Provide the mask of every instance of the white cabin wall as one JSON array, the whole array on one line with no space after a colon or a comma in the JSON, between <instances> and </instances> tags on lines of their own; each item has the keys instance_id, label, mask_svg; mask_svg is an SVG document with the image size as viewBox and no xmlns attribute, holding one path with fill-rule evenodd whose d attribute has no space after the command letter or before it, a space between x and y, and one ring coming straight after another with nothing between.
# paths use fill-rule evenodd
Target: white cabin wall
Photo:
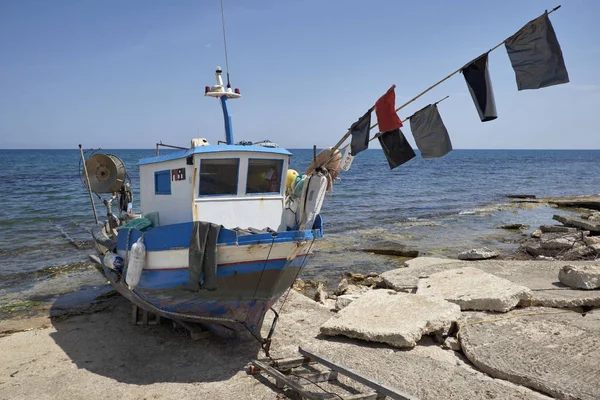
<instances>
[{"instance_id":1,"label":"white cabin wall","mask_svg":"<svg viewBox=\"0 0 600 400\"><path fill-rule=\"evenodd\" d=\"M237 227L246 228L252 227L257 229L270 228L277 231L281 224L283 208L283 196L278 196L258 197L254 195L254 199L249 197L233 199L213 199L197 198L195 204L197 215L197 220L202 221L208 221L222 225L227 228L232 229Z\"/></svg>"},{"instance_id":2,"label":"white cabin wall","mask_svg":"<svg viewBox=\"0 0 600 400\"><path fill-rule=\"evenodd\" d=\"M150 164L140 165L140 189L141 209L143 214L157 211L159 213L160 225L172 224L192 221L192 204L193 170L193 166L186 165L186 158ZM186 176L185 180L177 181L171 180L171 195L159 195L155 194L155 189L154 172L159 171L177 169L180 168L186 168Z\"/></svg>"},{"instance_id":3,"label":"white cabin wall","mask_svg":"<svg viewBox=\"0 0 600 400\"><path fill-rule=\"evenodd\" d=\"M194 189L195 202L194 200L193 221L208 221L219 224L230 229L237 227L246 228L251 227L260 229L268 227L274 230L278 230L282 223L282 217L284 206L284 196L286 179L289 162L289 156L285 155L259 154L248 152L233 152L229 153L222 153L204 154L195 157L194 164L196 169ZM200 159L214 159L217 158L239 158L238 196L198 196L200 163ZM247 180L248 158L258 158L283 160L280 194L245 194Z\"/></svg>"},{"instance_id":4,"label":"white cabin wall","mask_svg":"<svg viewBox=\"0 0 600 400\"><path fill-rule=\"evenodd\" d=\"M160 225L171 224L194 221L207 221L220 224L227 228L233 228L237 227L246 228L251 227L260 229L268 227L277 231L282 225L282 218L284 207L284 197L286 178L289 165L289 156L282 154L258 154L254 152L241 152L237 151L199 154L194 155L194 165L186 165L186 158L149 164L140 165L140 196L142 213L159 212ZM199 196L200 159L223 159L225 158L239 158L238 194L229 196ZM283 160L280 194L245 194L247 179L248 158L257 158ZM181 181L171 181L171 195L155 195L154 172L159 171L176 169L186 168L186 179Z\"/></svg>"}]
</instances>

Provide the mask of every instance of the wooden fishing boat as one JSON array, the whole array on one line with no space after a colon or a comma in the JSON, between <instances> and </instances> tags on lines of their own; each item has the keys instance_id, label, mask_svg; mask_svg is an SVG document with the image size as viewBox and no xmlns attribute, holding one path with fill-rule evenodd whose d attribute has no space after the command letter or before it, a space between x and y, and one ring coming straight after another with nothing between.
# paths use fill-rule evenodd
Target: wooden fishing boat
<instances>
[{"instance_id":1,"label":"wooden fishing boat","mask_svg":"<svg viewBox=\"0 0 600 400\"><path fill-rule=\"evenodd\" d=\"M223 109L226 137L225 144L211 145L204 139L192 139L190 148L139 160L141 214L133 214L124 165L118 157L108 154L96 154L85 160L83 169L91 199L93 193L113 193L112 199L102 201L107 207L107 221L99 222L92 230L102 271L116 290L140 308L170 319L200 324L220 335L233 337L246 330L258 338L265 314L285 291L290 288L312 252L314 242L323 236L323 222L319 212L332 177L326 168L312 168L307 175L299 175L289 168L291 153L283 148L235 144L226 100L240 97L239 91L223 85L221 68L216 69L217 84L206 88L205 96L219 98ZM112 212L112 203L119 198L121 218ZM340 157L337 151L336 163L339 172Z\"/></svg>"}]
</instances>

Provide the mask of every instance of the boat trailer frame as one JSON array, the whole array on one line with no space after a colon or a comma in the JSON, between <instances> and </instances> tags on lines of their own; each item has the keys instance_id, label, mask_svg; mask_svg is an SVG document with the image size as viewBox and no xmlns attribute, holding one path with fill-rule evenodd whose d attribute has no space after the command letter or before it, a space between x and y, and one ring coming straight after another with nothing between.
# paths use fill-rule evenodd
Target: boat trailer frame
<instances>
[{"instance_id":1,"label":"boat trailer frame","mask_svg":"<svg viewBox=\"0 0 600 400\"><path fill-rule=\"evenodd\" d=\"M287 386L297 399L321 400L325 398L336 398L344 400L379 400L387 398L402 400L420 400L416 397L401 392L396 389L373 380L349 368L342 366L300 347L298 351L301 356L281 359L269 359L255 360L249 363L247 371L248 375L255 375L263 372L275 379L275 384L278 389L283 389ZM333 393L315 393L307 390L303 385L310 384L316 384L320 382L336 382L339 374L343 375L373 390L368 392L348 395L341 395ZM324 372L304 373L291 373L295 367L305 367L311 364L320 364L330 369Z\"/></svg>"}]
</instances>

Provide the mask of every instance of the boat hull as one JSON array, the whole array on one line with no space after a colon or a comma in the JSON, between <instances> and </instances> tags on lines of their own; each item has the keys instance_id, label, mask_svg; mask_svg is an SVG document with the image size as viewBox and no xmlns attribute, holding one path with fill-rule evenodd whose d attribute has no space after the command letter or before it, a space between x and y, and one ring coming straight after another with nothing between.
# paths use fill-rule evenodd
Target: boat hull
<instances>
[{"instance_id":1,"label":"boat hull","mask_svg":"<svg viewBox=\"0 0 600 400\"><path fill-rule=\"evenodd\" d=\"M222 336L235 337L244 332L249 332L256 337L260 337L260 332L266 312L292 285L311 254L314 241L323 236L320 218L315 229L310 230L237 236L225 229L219 236L217 248L217 277L215 290L192 290L189 285L188 248L180 246L191 236L191 224L153 228L144 234L144 242L147 248L146 263L137 286L131 290L125 281L125 274L114 270L103 262L103 272L117 291L141 308L170 319L200 324ZM135 230L119 232L116 252L126 260L128 250L142 233Z\"/></svg>"}]
</instances>

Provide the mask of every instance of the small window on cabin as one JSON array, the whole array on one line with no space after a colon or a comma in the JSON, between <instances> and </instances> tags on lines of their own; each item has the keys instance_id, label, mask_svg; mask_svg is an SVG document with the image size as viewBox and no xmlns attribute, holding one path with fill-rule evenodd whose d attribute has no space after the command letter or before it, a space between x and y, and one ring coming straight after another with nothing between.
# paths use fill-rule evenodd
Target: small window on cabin
<instances>
[{"instance_id":1,"label":"small window on cabin","mask_svg":"<svg viewBox=\"0 0 600 400\"><path fill-rule=\"evenodd\" d=\"M248 164L248 173L246 191L247 194L258 193L280 193L281 179L283 160L251 159L249 159Z\"/></svg>"},{"instance_id":2,"label":"small window on cabin","mask_svg":"<svg viewBox=\"0 0 600 400\"><path fill-rule=\"evenodd\" d=\"M163 170L161 171L156 171L154 174L155 190L155 194L160 195L171 195L171 170Z\"/></svg>"},{"instance_id":3,"label":"small window on cabin","mask_svg":"<svg viewBox=\"0 0 600 400\"><path fill-rule=\"evenodd\" d=\"M199 195L236 195L238 182L239 159L201 159L200 172Z\"/></svg>"}]
</instances>

